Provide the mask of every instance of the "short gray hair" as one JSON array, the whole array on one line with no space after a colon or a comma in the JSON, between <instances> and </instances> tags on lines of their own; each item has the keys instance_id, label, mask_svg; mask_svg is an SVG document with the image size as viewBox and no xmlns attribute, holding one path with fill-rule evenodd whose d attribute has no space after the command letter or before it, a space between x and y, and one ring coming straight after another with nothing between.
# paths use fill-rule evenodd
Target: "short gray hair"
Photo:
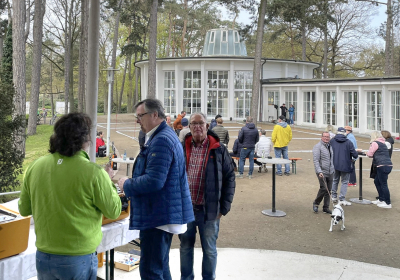
<instances>
[{"instance_id":1,"label":"short gray hair","mask_svg":"<svg viewBox=\"0 0 400 280\"><path fill-rule=\"evenodd\" d=\"M156 112L158 113L158 117L162 119L166 119L165 110L160 100L153 98L148 98L137 103L134 107L135 111L140 105L144 104L145 111L151 113Z\"/></svg>"},{"instance_id":2,"label":"short gray hair","mask_svg":"<svg viewBox=\"0 0 400 280\"><path fill-rule=\"evenodd\" d=\"M262 129L260 131L261 135L266 135L266 130Z\"/></svg>"},{"instance_id":3,"label":"short gray hair","mask_svg":"<svg viewBox=\"0 0 400 280\"><path fill-rule=\"evenodd\" d=\"M200 112L195 112L191 114L190 119L190 123L192 119L192 118L197 115L200 115L204 120L206 124L207 122L207 117L204 113Z\"/></svg>"}]
</instances>

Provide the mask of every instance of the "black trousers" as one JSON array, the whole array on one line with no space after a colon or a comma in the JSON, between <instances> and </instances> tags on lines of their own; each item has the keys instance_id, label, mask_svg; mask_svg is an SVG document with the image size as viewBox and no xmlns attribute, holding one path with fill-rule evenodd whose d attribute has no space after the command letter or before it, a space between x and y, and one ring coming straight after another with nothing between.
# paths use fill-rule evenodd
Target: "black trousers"
<instances>
[{"instance_id":1,"label":"black trousers","mask_svg":"<svg viewBox=\"0 0 400 280\"><path fill-rule=\"evenodd\" d=\"M317 179L318 177L320 187L319 189L316 197L313 204L315 205L319 205L320 204L322 200L324 200L323 207L323 209L329 209L330 202L330 198L329 194L330 194L332 188L333 178L333 174L324 174L324 177L326 181L327 186L329 190L329 193L324 183L323 178L320 178L317 173Z\"/></svg>"}]
</instances>

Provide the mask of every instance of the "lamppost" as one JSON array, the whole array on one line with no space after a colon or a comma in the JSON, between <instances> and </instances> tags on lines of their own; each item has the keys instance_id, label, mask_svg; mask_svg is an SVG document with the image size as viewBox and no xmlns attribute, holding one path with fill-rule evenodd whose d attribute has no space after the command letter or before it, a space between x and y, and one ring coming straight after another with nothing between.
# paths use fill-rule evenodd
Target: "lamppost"
<instances>
[{"instance_id":1,"label":"lamppost","mask_svg":"<svg viewBox=\"0 0 400 280\"><path fill-rule=\"evenodd\" d=\"M389 76L393 74L392 63L392 33L391 35L392 27L392 20L393 22L392 15L393 17L392 10L392 0L387 0L387 3L371 0L355 0L358 1L365 2L369 2L372 4L377 6L382 5L386 5L387 7L387 12L386 10L387 15L386 28L385 49L385 76Z\"/></svg>"},{"instance_id":2,"label":"lamppost","mask_svg":"<svg viewBox=\"0 0 400 280\"><path fill-rule=\"evenodd\" d=\"M102 71L107 71L107 82L109 86L108 89L108 104L107 123L107 139L106 150L106 154L107 158L109 156L110 140L110 132L111 112L112 107L111 102L111 89L114 78L114 71L119 71L119 69L114 69L111 67Z\"/></svg>"}]
</instances>

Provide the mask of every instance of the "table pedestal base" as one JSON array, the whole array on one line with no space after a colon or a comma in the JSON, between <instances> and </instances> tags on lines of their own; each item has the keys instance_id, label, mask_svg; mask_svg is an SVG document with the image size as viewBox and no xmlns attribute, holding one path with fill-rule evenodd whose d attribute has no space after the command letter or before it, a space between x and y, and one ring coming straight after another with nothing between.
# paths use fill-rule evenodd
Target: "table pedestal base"
<instances>
[{"instance_id":1,"label":"table pedestal base","mask_svg":"<svg viewBox=\"0 0 400 280\"><path fill-rule=\"evenodd\" d=\"M373 203L369 200L364 199L360 200L359 198L353 198L348 200L350 200L350 201L354 203L368 205L368 204L372 204Z\"/></svg>"},{"instance_id":2,"label":"table pedestal base","mask_svg":"<svg viewBox=\"0 0 400 280\"><path fill-rule=\"evenodd\" d=\"M273 209L266 209L268 210L264 210L263 209L262 214L269 216L276 217L282 217L286 216L286 213L282 211L278 210L277 209L274 213L272 210Z\"/></svg>"}]
</instances>

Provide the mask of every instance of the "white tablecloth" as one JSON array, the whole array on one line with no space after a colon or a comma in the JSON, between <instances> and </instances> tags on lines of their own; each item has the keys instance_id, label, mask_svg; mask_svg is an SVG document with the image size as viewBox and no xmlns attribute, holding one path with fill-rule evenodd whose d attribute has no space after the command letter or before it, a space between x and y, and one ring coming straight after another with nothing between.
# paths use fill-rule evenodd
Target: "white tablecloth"
<instances>
[{"instance_id":1,"label":"white tablecloth","mask_svg":"<svg viewBox=\"0 0 400 280\"><path fill-rule=\"evenodd\" d=\"M0 280L24 280L36 276L36 248L35 244L36 238L33 225L31 225L29 236L28 249L17 255L0 260ZM97 252L103 252L125 244L139 237L139 231L135 230L129 230L129 218L128 218L102 226L103 238L97 249ZM7 241L1 240L0 242L5 242Z\"/></svg>"}]
</instances>

